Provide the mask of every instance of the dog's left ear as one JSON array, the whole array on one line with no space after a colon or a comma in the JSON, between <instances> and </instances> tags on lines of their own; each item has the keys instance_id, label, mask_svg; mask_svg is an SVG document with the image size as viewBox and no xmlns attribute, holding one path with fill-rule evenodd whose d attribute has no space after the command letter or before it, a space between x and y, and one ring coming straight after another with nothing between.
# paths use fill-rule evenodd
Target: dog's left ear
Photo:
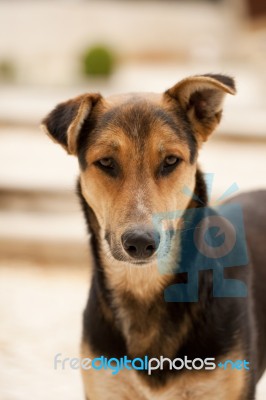
<instances>
[{"instance_id":1,"label":"dog's left ear","mask_svg":"<svg viewBox=\"0 0 266 400\"><path fill-rule=\"evenodd\" d=\"M184 79L165 92L166 96L176 100L185 112L192 125L197 136L199 137L200 141L205 141L221 120L223 101L226 94L230 94L234 95L236 92L234 80L228 76L208 74L206 75L195 76Z\"/></svg>"},{"instance_id":2,"label":"dog's left ear","mask_svg":"<svg viewBox=\"0 0 266 400\"><path fill-rule=\"evenodd\" d=\"M62 146L70 155L77 155L77 148L78 136L85 121L91 113L93 108L103 97L97 93L87 93L59 104L54 108L42 122L41 127L54 141L62 145Z\"/></svg>"}]
</instances>

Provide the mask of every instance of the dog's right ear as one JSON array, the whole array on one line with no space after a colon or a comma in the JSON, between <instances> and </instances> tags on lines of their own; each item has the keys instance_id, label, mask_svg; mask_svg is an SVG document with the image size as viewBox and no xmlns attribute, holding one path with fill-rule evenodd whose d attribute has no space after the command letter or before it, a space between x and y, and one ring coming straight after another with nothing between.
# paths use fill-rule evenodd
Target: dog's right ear
<instances>
[{"instance_id":1,"label":"dog's right ear","mask_svg":"<svg viewBox=\"0 0 266 400\"><path fill-rule=\"evenodd\" d=\"M165 96L176 101L181 107L186 114L193 127L199 141L206 141L208 137L214 130L219 123L222 115L223 101L226 94L234 95L236 91L234 80L229 76L210 74L189 77L181 81L165 92Z\"/></svg>"},{"instance_id":2,"label":"dog's right ear","mask_svg":"<svg viewBox=\"0 0 266 400\"><path fill-rule=\"evenodd\" d=\"M82 127L85 121L98 101L102 98L100 94L94 93L89 93L77 97L66 102L58 104L55 109L50 112L46 118L42 121L41 128L56 142L62 145L69 154L73 155L77 155L77 140Z\"/></svg>"}]
</instances>

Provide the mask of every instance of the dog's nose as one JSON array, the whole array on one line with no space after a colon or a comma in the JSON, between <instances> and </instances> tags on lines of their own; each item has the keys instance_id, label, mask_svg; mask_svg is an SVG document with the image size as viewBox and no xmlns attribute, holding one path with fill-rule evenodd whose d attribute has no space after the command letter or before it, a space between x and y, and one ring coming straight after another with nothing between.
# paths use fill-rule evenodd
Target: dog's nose
<instances>
[{"instance_id":1,"label":"dog's nose","mask_svg":"<svg viewBox=\"0 0 266 400\"><path fill-rule=\"evenodd\" d=\"M153 230L136 228L125 232L121 238L122 244L125 250L130 256L134 258L145 259L151 257L155 252L158 247L159 247L160 237L159 233Z\"/></svg>"}]
</instances>

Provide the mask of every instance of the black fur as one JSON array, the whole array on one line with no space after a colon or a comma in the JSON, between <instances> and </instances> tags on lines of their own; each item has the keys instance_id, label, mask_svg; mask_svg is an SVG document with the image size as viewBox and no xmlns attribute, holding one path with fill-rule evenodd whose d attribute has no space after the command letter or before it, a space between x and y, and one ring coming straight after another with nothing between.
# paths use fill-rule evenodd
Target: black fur
<instances>
[{"instance_id":1,"label":"black fur","mask_svg":"<svg viewBox=\"0 0 266 400\"><path fill-rule=\"evenodd\" d=\"M225 85L229 87L233 90L236 90L236 87L235 82L233 78L228 76L219 74L215 74L209 73L202 76L210 77L217 80L218 81Z\"/></svg>"},{"instance_id":2,"label":"black fur","mask_svg":"<svg viewBox=\"0 0 266 400\"><path fill-rule=\"evenodd\" d=\"M68 103L63 103L58 105L42 122L46 125L49 132L53 137L57 141L67 149L67 131L69 126L75 117L78 111L79 107L79 103L70 102L66 102Z\"/></svg>"}]
</instances>

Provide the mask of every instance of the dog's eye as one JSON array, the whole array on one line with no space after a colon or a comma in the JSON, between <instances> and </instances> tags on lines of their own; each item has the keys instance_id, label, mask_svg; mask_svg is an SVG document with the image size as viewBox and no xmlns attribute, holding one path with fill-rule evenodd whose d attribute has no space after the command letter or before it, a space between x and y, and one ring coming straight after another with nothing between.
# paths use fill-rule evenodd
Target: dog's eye
<instances>
[{"instance_id":1,"label":"dog's eye","mask_svg":"<svg viewBox=\"0 0 266 400\"><path fill-rule=\"evenodd\" d=\"M163 162L161 166L161 175L165 176L166 175L170 174L179 164L181 161L180 157L172 156L173 155L166 157Z\"/></svg>"},{"instance_id":2,"label":"dog's eye","mask_svg":"<svg viewBox=\"0 0 266 400\"><path fill-rule=\"evenodd\" d=\"M171 166L177 163L178 159L177 157L173 156L169 156L165 158L164 162L164 166Z\"/></svg>"},{"instance_id":3,"label":"dog's eye","mask_svg":"<svg viewBox=\"0 0 266 400\"><path fill-rule=\"evenodd\" d=\"M107 158L105 158L99 159L99 160L95 162L95 165L110 176L115 177L118 175L118 166L114 159L105 157Z\"/></svg>"},{"instance_id":4,"label":"dog's eye","mask_svg":"<svg viewBox=\"0 0 266 400\"><path fill-rule=\"evenodd\" d=\"M112 168L110 169L114 168L114 160L111 158L103 158L104 159L101 159L97 162L102 166L100 167L108 168Z\"/></svg>"}]
</instances>

